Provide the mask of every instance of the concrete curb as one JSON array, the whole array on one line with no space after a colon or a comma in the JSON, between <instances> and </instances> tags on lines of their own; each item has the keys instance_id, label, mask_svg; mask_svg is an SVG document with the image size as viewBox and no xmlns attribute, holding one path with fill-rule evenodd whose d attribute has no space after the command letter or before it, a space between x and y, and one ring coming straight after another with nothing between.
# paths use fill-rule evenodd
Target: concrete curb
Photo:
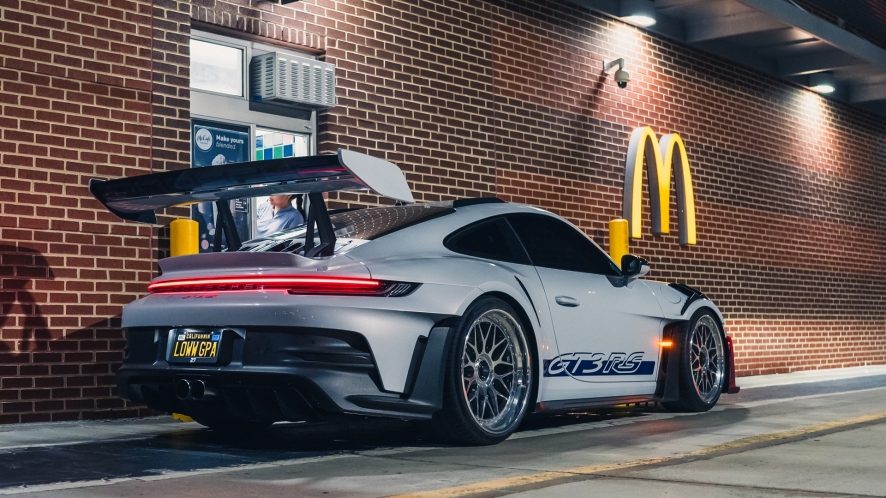
<instances>
[{"instance_id":1,"label":"concrete curb","mask_svg":"<svg viewBox=\"0 0 886 498\"><path fill-rule=\"evenodd\" d=\"M736 379L739 386L744 389L816 382L836 380L869 376L886 375L886 365L867 366L804 371L781 374L762 375L742 377Z\"/></svg>"}]
</instances>

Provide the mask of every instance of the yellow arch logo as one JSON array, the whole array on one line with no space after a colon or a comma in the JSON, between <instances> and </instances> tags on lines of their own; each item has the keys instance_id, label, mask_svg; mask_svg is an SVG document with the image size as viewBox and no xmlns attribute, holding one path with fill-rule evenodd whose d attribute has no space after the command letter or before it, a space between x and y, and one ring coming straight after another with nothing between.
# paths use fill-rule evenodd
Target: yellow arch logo
<instances>
[{"instance_id":1,"label":"yellow arch logo","mask_svg":"<svg viewBox=\"0 0 886 498\"><path fill-rule=\"evenodd\" d=\"M648 170L652 229L654 235L669 234L670 218L670 196L671 174L673 169L676 179L679 235L680 245L695 245L697 241L694 196L689 162L685 146L680 136L675 133L664 135L658 141L652 127L636 128L632 133L627 156L625 174L623 217L628 221L631 238L638 239L642 236L642 184L644 164Z\"/></svg>"}]
</instances>

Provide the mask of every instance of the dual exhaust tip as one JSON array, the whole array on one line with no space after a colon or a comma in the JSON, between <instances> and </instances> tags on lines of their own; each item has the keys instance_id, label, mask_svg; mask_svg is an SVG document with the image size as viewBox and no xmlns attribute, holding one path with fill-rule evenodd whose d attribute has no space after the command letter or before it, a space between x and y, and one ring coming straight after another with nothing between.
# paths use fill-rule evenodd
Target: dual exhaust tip
<instances>
[{"instance_id":1,"label":"dual exhaust tip","mask_svg":"<svg viewBox=\"0 0 886 498\"><path fill-rule=\"evenodd\" d=\"M216 389L212 387L202 380L195 380L181 379L175 383L175 394L178 399L183 400L189 399L196 400L207 400L215 398L217 394Z\"/></svg>"}]
</instances>

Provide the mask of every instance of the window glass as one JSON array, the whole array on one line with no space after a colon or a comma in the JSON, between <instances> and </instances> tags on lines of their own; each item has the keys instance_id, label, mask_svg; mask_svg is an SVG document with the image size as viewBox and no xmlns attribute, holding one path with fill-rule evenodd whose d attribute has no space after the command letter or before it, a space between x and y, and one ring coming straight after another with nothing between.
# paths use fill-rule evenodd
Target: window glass
<instances>
[{"instance_id":1,"label":"window glass","mask_svg":"<svg viewBox=\"0 0 886 498\"><path fill-rule=\"evenodd\" d=\"M255 140L255 159L260 160L277 159L291 157L302 157L308 155L309 135L290 133L267 129L257 128Z\"/></svg>"},{"instance_id":2,"label":"window glass","mask_svg":"<svg viewBox=\"0 0 886 498\"><path fill-rule=\"evenodd\" d=\"M461 230L446 238L443 244L449 249L455 252L472 256L488 259L523 264L530 264L524 252L507 221L503 217L493 219L484 221Z\"/></svg>"},{"instance_id":3,"label":"window glass","mask_svg":"<svg viewBox=\"0 0 886 498\"><path fill-rule=\"evenodd\" d=\"M507 217L527 251L534 265L555 269L616 276L621 274L619 268L592 242L582 233L570 225L550 216L531 214L514 214Z\"/></svg>"},{"instance_id":4,"label":"window glass","mask_svg":"<svg viewBox=\"0 0 886 498\"><path fill-rule=\"evenodd\" d=\"M190 84L191 88L238 96L243 96L244 49L236 48L194 39L190 40Z\"/></svg>"},{"instance_id":5,"label":"window glass","mask_svg":"<svg viewBox=\"0 0 886 498\"><path fill-rule=\"evenodd\" d=\"M277 196L275 203L271 204L268 196L262 196L255 198L255 237L262 237L303 224L307 215L305 205L304 194L290 196L288 203L281 196ZM257 127L255 138L255 160L265 160L309 156L309 143L310 135L293 133ZM289 207L293 208L296 212L291 211Z\"/></svg>"}]
</instances>

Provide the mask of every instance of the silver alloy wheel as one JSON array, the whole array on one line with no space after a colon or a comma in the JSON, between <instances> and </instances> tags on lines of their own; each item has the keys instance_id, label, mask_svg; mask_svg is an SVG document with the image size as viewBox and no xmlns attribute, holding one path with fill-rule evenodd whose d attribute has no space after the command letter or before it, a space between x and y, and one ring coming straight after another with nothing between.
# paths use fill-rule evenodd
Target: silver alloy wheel
<instances>
[{"instance_id":1,"label":"silver alloy wheel","mask_svg":"<svg viewBox=\"0 0 886 498\"><path fill-rule=\"evenodd\" d=\"M710 403L714 401L721 391L724 379L725 363L724 349L722 336L713 318L707 314L699 318L690 334L689 340L690 348L690 368L695 388L701 400L706 403Z\"/></svg>"},{"instance_id":2,"label":"silver alloy wheel","mask_svg":"<svg viewBox=\"0 0 886 498\"><path fill-rule=\"evenodd\" d=\"M475 319L464 339L462 359L462 374L464 399L476 423L485 431L492 434L501 434L513 429L515 424L519 422L528 402L531 382L530 361L526 339L518 321L505 311L494 309L486 312Z\"/></svg>"}]
</instances>

